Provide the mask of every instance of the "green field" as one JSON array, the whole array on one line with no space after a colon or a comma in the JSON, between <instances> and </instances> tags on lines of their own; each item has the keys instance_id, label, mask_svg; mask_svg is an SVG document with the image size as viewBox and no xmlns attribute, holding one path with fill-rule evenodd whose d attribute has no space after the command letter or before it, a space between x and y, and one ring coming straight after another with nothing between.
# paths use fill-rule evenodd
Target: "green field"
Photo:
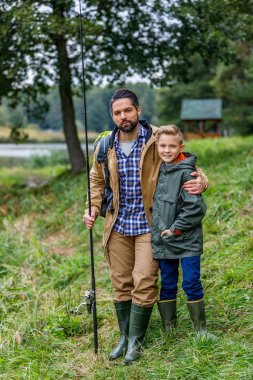
<instances>
[{"instance_id":1,"label":"green field","mask_svg":"<svg viewBox=\"0 0 253 380\"><path fill-rule=\"evenodd\" d=\"M94 230L99 338L99 353L97 357L93 352L92 317L85 311L80 315L70 315L69 310L83 301L83 292L90 288L89 234L82 224L86 187L86 176L72 177L64 166L47 163L47 167L0 169L0 276L1 301L0 306L1 319L0 332L0 379L54 380L67 379L107 379L152 380L156 379L219 380L253 379L253 302L252 297L253 239L253 136L245 138L226 138L214 140L199 140L187 144L187 149L198 155L198 163L208 175L211 184L204 196L209 209L204 220L204 234L205 246L202 264L202 277L206 298L208 328L219 338L214 342L196 339L188 316L185 296L180 288L178 300L179 319L177 331L166 340L163 336L161 323L156 306L153 312L142 358L136 365L125 367L122 359L110 363L107 358L118 337L116 320L113 307L110 281L101 246L103 220L98 221ZM28 176L49 181L46 185L36 188L27 187Z\"/></svg>"}]
</instances>

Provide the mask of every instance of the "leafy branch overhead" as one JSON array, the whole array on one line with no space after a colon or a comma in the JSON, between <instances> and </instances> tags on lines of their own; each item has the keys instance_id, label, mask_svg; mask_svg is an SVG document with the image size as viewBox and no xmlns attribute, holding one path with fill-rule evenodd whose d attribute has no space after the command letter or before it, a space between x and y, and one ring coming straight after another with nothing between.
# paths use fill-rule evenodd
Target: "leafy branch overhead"
<instances>
[{"instance_id":1,"label":"leafy branch overhead","mask_svg":"<svg viewBox=\"0 0 253 380\"><path fill-rule=\"evenodd\" d=\"M89 84L106 76L111 81L120 81L135 73L148 78L155 84L167 84L176 79L187 79L191 55L197 52L201 55L206 65L218 59L230 61L236 58L236 45L252 39L253 29L251 13L253 1L195 1L189 0L167 1L137 1L89 0L82 2L83 24L85 35L85 63L87 80ZM34 92L38 90L44 92L49 84L55 83L59 80L60 70L59 60L61 56L57 55L57 46L66 42L72 81L79 82L80 76L80 48L78 6L74 1L49 0L39 1L30 0L14 2L7 0L1 6L1 58L1 82L5 82L1 89L2 93L14 95L19 88ZM32 86L24 81L32 76Z\"/></svg>"},{"instance_id":2,"label":"leafy branch overhead","mask_svg":"<svg viewBox=\"0 0 253 380\"><path fill-rule=\"evenodd\" d=\"M219 61L230 62L238 59L238 49L252 41L253 34L252 9L252 0L228 0L224 1L212 0L178 0L174 1L166 0L117 0L87 0L82 2L82 17L85 45L85 74L88 85L106 81L121 84L134 74L147 78L155 85L169 85L178 81L186 81L191 79L192 65L192 56L197 52L206 67ZM36 101L38 94L46 94L51 85L57 85L59 89L64 130L73 173L83 171L85 162L77 134L73 103L73 88L80 85L81 69L78 2L73 0L16 0L0 1L0 36L1 40L0 51L0 99L4 96L8 96L14 106L21 102L28 107Z\"/></svg>"}]
</instances>

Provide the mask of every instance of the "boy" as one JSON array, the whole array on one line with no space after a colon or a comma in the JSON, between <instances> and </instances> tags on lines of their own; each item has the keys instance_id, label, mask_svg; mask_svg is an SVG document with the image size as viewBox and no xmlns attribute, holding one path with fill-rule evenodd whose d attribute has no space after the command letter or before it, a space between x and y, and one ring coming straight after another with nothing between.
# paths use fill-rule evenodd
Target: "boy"
<instances>
[{"instance_id":1,"label":"boy","mask_svg":"<svg viewBox=\"0 0 253 380\"><path fill-rule=\"evenodd\" d=\"M189 153L184 153L183 136L179 128L173 124L159 128L157 135L158 153L162 161L157 187L154 196L154 201L152 217L152 232L151 239L154 258L159 260L161 275L161 283L160 298L158 306L165 332L176 326L176 302L179 262L181 261L183 276L182 287L187 296L187 305L196 332L201 335L212 337L206 330L206 326L202 284L200 278L200 256L203 251L203 242L201 221L206 213L206 206L201 195L191 195L181 188L183 183L191 178L190 174L195 170L196 157Z\"/></svg>"}]
</instances>

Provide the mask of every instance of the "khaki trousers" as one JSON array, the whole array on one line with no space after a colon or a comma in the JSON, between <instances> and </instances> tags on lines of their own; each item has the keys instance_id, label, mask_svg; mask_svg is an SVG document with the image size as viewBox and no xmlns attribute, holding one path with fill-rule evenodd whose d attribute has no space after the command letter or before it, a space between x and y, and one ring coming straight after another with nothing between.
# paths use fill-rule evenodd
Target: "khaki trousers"
<instances>
[{"instance_id":1,"label":"khaki trousers","mask_svg":"<svg viewBox=\"0 0 253 380\"><path fill-rule=\"evenodd\" d=\"M150 234L146 234L133 236L125 236L115 231L112 231L107 247L106 256L110 269L111 280L114 292L114 299L116 302L123 301L127 301L132 299L133 303L142 306L152 306L157 300L157 295L158 289L156 283L157 283L159 266L158 261L154 260L152 254L152 250L150 240Z\"/></svg>"}]
</instances>

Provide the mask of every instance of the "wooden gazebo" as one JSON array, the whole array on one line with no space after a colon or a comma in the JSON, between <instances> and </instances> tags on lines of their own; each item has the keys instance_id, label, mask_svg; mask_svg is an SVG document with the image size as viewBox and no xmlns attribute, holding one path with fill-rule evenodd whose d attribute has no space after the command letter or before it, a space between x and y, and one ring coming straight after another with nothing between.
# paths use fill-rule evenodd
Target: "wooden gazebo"
<instances>
[{"instance_id":1,"label":"wooden gazebo","mask_svg":"<svg viewBox=\"0 0 253 380\"><path fill-rule=\"evenodd\" d=\"M202 99L186 100L186 99L182 101L180 118L184 124L184 132L185 138L190 137L191 134L201 137L214 137L221 136L221 126L220 126L222 119L222 99Z\"/></svg>"}]
</instances>

